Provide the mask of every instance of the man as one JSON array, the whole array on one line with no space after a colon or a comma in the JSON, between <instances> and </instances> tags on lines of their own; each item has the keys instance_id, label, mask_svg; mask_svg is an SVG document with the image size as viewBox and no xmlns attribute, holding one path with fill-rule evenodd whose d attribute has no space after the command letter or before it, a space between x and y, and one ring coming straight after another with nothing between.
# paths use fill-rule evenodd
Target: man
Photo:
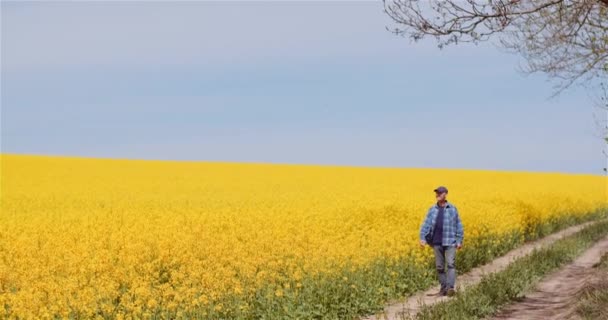
<instances>
[{"instance_id":1,"label":"man","mask_svg":"<svg viewBox=\"0 0 608 320\"><path fill-rule=\"evenodd\" d=\"M456 278L455 259L456 249L462 248L464 235L463 228L458 212L455 206L446 200L448 191L446 187L440 186L434 190L437 202L429 209L420 231L420 245L423 246L429 245L433 247L435 255L436 267L441 287L440 291L438 295L443 296L447 295L452 297L455 293L455 282ZM447 264L447 273L445 268Z\"/></svg>"}]
</instances>

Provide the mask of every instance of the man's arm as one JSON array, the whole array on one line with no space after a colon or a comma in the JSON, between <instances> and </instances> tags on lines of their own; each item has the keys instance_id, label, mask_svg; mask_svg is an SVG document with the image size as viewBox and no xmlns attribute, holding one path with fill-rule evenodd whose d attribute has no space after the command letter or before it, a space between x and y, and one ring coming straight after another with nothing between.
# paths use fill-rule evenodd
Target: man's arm
<instances>
[{"instance_id":1,"label":"man's arm","mask_svg":"<svg viewBox=\"0 0 608 320\"><path fill-rule=\"evenodd\" d=\"M456 215L456 241L458 246L461 246L463 242L464 238L464 230L463 225L459 216L458 211L456 207L454 207L454 208Z\"/></svg>"},{"instance_id":2,"label":"man's arm","mask_svg":"<svg viewBox=\"0 0 608 320\"><path fill-rule=\"evenodd\" d=\"M425 237L430 231L432 222L431 215L431 211L430 208L426 215L425 219L421 227L419 237L421 242L426 242Z\"/></svg>"}]
</instances>

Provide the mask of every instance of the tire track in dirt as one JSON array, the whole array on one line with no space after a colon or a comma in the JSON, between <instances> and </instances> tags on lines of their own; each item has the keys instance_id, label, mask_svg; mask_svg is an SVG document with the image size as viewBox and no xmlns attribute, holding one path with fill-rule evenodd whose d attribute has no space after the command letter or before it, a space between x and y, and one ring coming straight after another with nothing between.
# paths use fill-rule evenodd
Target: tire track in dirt
<instances>
[{"instance_id":1,"label":"tire track in dirt","mask_svg":"<svg viewBox=\"0 0 608 320\"><path fill-rule=\"evenodd\" d=\"M576 303L578 299L578 294L590 280L594 277L596 272L594 266L599 263L602 256L608 252L608 237L605 237L581 255L573 262L543 278L535 287L533 291L526 295L522 301L511 304L506 307L496 316L492 319L509 320L572 319L577 317L575 313Z\"/></svg>"}]
</instances>

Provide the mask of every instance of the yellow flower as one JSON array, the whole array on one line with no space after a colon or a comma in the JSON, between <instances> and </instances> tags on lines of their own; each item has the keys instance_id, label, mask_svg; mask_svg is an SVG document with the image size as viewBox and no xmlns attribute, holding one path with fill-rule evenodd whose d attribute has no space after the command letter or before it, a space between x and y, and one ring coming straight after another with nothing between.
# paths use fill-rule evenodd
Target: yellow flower
<instances>
[{"instance_id":1,"label":"yellow flower","mask_svg":"<svg viewBox=\"0 0 608 320\"><path fill-rule=\"evenodd\" d=\"M341 285L357 288L341 270L354 274L384 260L387 274L397 278L397 261L410 260L412 264L425 267L432 257L432 252L417 245L420 223L433 201L433 187L445 183L450 190L450 201L457 207L464 225L466 250L475 250L475 246L490 245L487 252L493 252L509 238L523 243L526 232L534 232L541 224L570 215L581 218L593 211L607 206L606 178L602 176L472 170L449 170L280 165L94 159L13 155L1 154L0 255L12 257L0 262L0 280L6 288L21 288L0 293L0 318L65 318L79 313L84 319L93 317L133 319L169 314L207 316L211 308L229 317L246 305L248 297L261 290L282 298L293 282L298 289L319 275L328 275ZM481 236L490 238L481 245Z\"/></svg>"},{"instance_id":2,"label":"yellow flower","mask_svg":"<svg viewBox=\"0 0 608 320\"><path fill-rule=\"evenodd\" d=\"M148 308L152 309L156 308L156 307L158 304L156 300L154 299L150 299L147 303Z\"/></svg>"}]
</instances>

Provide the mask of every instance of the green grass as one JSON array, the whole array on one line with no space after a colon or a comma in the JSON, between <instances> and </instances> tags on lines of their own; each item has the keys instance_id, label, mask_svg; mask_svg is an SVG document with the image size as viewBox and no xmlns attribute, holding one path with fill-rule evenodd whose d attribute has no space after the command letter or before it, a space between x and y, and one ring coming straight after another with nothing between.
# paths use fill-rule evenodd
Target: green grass
<instances>
[{"instance_id":1,"label":"green grass","mask_svg":"<svg viewBox=\"0 0 608 320\"><path fill-rule=\"evenodd\" d=\"M601 261L597 266L597 281L590 284L586 287L581 294L579 302L576 311L582 318L587 320L608 319L608 278L605 277L608 275L608 253L602 257Z\"/></svg>"},{"instance_id":2,"label":"green grass","mask_svg":"<svg viewBox=\"0 0 608 320\"><path fill-rule=\"evenodd\" d=\"M517 260L502 271L485 276L480 283L458 294L454 299L431 306L423 308L416 318L421 319L480 319L491 315L508 303L518 299L545 275L565 264L571 262L586 249L594 243L608 234L608 221L603 221L586 228L569 237L559 240L551 246L535 251L529 255Z\"/></svg>"},{"instance_id":3,"label":"green grass","mask_svg":"<svg viewBox=\"0 0 608 320\"><path fill-rule=\"evenodd\" d=\"M436 283L436 275L433 257L424 265L415 264L408 255L397 258L381 258L363 267L344 266L335 268L335 272L331 274L321 274L305 277L301 280L302 288L295 292L295 283L290 283L291 289L286 289L281 297L276 296L273 288L261 288L256 294L245 301L226 301L224 310L218 312L208 309L205 318L214 319L357 319L362 315L372 314L382 310L389 301L410 296L431 286ZM458 273L464 273L475 267L489 262L522 244L522 239L533 240L568 227L588 221L596 220L608 217L608 210L598 210L585 215L575 214L565 214L544 223L532 221L524 234L515 233L504 236L499 236L489 232L482 237L468 240L464 249L458 252L457 261ZM247 310L239 310L228 306L237 306L243 303L250 305Z\"/></svg>"},{"instance_id":4,"label":"green grass","mask_svg":"<svg viewBox=\"0 0 608 320\"><path fill-rule=\"evenodd\" d=\"M405 254L398 258L380 258L364 266L336 266L332 274L307 275L301 281L302 287L296 290L296 283L291 281L289 275L285 273L285 283L289 284L290 289L284 289L281 297L275 294L276 287L261 288L251 296L232 300L227 299L221 302L223 308L219 310L208 308L179 316L174 313L161 313L154 315L153 319L181 318L204 319L358 319L361 315L372 314L383 309L388 301L410 296L437 283L433 257L423 265L412 262L412 257ZM489 232L482 237L466 240L466 246L458 253L457 260L458 273L464 273L475 267L486 263L521 245L524 239L532 240L576 224L608 217L608 210L604 209L583 215L565 213L554 219L541 224L536 221L531 220L524 234L497 235Z\"/></svg>"},{"instance_id":5,"label":"green grass","mask_svg":"<svg viewBox=\"0 0 608 320\"><path fill-rule=\"evenodd\" d=\"M235 316L236 318L261 319L356 319L361 315L372 314L382 310L389 301L410 296L431 286L436 283L436 275L433 257L423 266L414 264L409 256L404 256L397 259L379 259L361 268L336 268L335 274L331 275L322 274L302 279L303 288L296 296L287 290L282 298L275 297L272 290L266 291L262 289L251 303L252 307L247 314ZM560 215L559 217L541 224L530 225L525 234L513 234L501 237L489 232L482 237L468 240L465 248L457 253L458 273L464 273L475 267L489 262L522 244L521 239L534 240L567 227L589 221L607 218L607 210L599 210L586 215ZM348 280L342 281L345 276Z\"/></svg>"}]
</instances>

